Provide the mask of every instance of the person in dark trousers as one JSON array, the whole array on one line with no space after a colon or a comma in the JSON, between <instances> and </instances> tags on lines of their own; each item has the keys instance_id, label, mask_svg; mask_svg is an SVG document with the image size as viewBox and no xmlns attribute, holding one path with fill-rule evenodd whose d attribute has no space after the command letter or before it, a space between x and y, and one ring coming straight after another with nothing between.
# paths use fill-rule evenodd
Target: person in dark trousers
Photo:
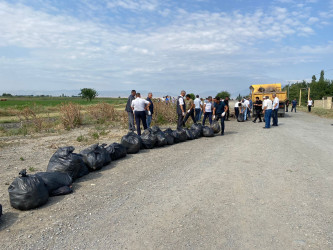
<instances>
[{"instance_id":1,"label":"person in dark trousers","mask_svg":"<svg viewBox=\"0 0 333 250\"><path fill-rule=\"evenodd\" d=\"M177 114L178 116L177 129L182 129L183 127L183 123L185 114L186 106L185 102L184 97L186 93L184 90L182 90L180 96L178 96L177 101Z\"/></svg>"},{"instance_id":2,"label":"person in dark trousers","mask_svg":"<svg viewBox=\"0 0 333 250\"><path fill-rule=\"evenodd\" d=\"M239 113L239 106L240 102L237 100L236 100L234 108L235 113L235 117L237 120Z\"/></svg>"},{"instance_id":3,"label":"person in dark trousers","mask_svg":"<svg viewBox=\"0 0 333 250\"><path fill-rule=\"evenodd\" d=\"M229 121L230 114L229 107L229 97L227 96L224 101L225 106L228 108L226 112L225 120L228 121Z\"/></svg>"},{"instance_id":4,"label":"person in dark trousers","mask_svg":"<svg viewBox=\"0 0 333 250\"><path fill-rule=\"evenodd\" d=\"M313 100L310 98L309 97L308 104L308 112L311 112L311 108L313 105Z\"/></svg>"},{"instance_id":5,"label":"person in dark trousers","mask_svg":"<svg viewBox=\"0 0 333 250\"><path fill-rule=\"evenodd\" d=\"M140 135L141 135L140 121L142 121L142 122L144 129L147 129L146 116L146 110L149 110L150 102L144 99L142 99L140 93L137 93L136 95L136 99L132 101L131 107L134 112L137 128L137 134Z\"/></svg>"},{"instance_id":6,"label":"person in dark trousers","mask_svg":"<svg viewBox=\"0 0 333 250\"><path fill-rule=\"evenodd\" d=\"M294 109L296 114L296 108L297 104L296 97L292 102L292 107L291 111L292 113Z\"/></svg>"},{"instance_id":7,"label":"person in dark trousers","mask_svg":"<svg viewBox=\"0 0 333 250\"><path fill-rule=\"evenodd\" d=\"M154 112L154 106L152 100L152 95L153 97L152 93L148 93L148 96L146 100L150 103L149 109L146 110L147 122L147 127L150 128L151 123L153 114Z\"/></svg>"},{"instance_id":8,"label":"person in dark trousers","mask_svg":"<svg viewBox=\"0 0 333 250\"><path fill-rule=\"evenodd\" d=\"M134 116L133 111L131 106L132 102L135 98L136 92L137 91L133 90L132 89L131 94L128 98L127 103L125 108L125 112L126 110L128 114L128 121L129 131L130 131L134 132L135 128L134 121Z\"/></svg>"},{"instance_id":9,"label":"person in dark trousers","mask_svg":"<svg viewBox=\"0 0 333 250\"><path fill-rule=\"evenodd\" d=\"M278 116L279 104L279 100L275 93L273 94L272 95L273 99L272 116L273 123L272 126L278 126Z\"/></svg>"},{"instance_id":10,"label":"person in dark trousers","mask_svg":"<svg viewBox=\"0 0 333 250\"><path fill-rule=\"evenodd\" d=\"M259 119L259 122L262 122L261 116L262 108L262 101L258 98L260 97L256 97L256 101L253 105L256 111L256 115L254 120L253 121L255 124L256 122L256 120Z\"/></svg>"},{"instance_id":11,"label":"person in dark trousers","mask_svg":"<svg viewBox=\"0 0 333 250\"><path fill-rule=\"evenodd\" d=\"M212 122L212 114L213 108L212 97L210 96L206 99L208 99L206 103L204 103L203 112L204 112L204 116L203 120L202 125L205 125L206 118L209 118L209 122L211 126Z\"/></svg>"},{"instance_id":12,"label":"person in dark trousers","mask_svg":"<svg viewBox=\"0 0 333 250\"><path fill-rule=\"evenodd\" d=\"M193 121L194 125L196 122L196 120L194 114L194 108L195 106L193 100L192 100L190 95L188 93L186 96L186 102L185 100L186 106L187 110L188 109L185 117L183 123L183 125L184 127L189 117L191 117Z\"/></svg>"},{"instance_id":13,"label":"person in dark trousers","mask_svg":"<svg viewBox=\"0 0 333 250\"><path fill-rule=\"evenodd\" d=\"M286 112L288 112L288 109L290 102L287 98L285 105L286 107Z\"/></svg>"},{"instance_id":14,"label":"person in dark trousers","mask_svg":"<svg viewBox=\"0 0 333 250\"><path fill-rule=\"evenodd\" d=\"M216 97L216 101L214 104L213 115L213 119L216 119L217 122L220 118L221 120L221 135L224 135L225 125L224 123L226 115L228 110L228 106L223 102L220 101L220 97Z\"/></svg>"}]
</instances>

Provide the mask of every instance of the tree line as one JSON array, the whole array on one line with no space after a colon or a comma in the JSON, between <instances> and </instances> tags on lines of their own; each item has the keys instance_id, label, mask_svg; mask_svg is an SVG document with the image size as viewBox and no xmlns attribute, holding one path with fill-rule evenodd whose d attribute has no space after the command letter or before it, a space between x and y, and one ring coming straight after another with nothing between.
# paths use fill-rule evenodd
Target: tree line
<instances>
[{"instance_id":1,"label":"tree line","mask_svg":"<svg viewBox=\"0 0 333 250\"><path fill-rule=\"evenodd\" d=\"M325 97L329 96L333 96L333 80L325 79L324 73L324 69L320 72L320 76L318 80L317 79L315 75L312 76L312 79L310 83L303 80L302 82L298 82L286 85L283 88L284 91L289 91L289 100L293 100L295 97L298 101L299 99L300 89L302 89L302 103L306 103L308 95L308 90L310 87L310 97L314 100L319 100Z\"/></svg>"}]
</instances>

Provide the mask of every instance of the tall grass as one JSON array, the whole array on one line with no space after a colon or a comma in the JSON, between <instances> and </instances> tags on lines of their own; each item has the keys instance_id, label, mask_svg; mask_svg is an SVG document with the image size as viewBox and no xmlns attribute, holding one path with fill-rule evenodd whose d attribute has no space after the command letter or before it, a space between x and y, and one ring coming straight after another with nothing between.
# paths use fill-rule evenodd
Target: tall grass
<instances>
[{"instance_id":1,"label":"tall grass","mask_svg":"<svg viewBox=\"0 0 333 250\"><path fill-rule=\"evenodd\" d=\"M71 129L79 126L82 125L82 121L81 108L78 104L74 104L70 102L71 103L65 104L61 104L60 109L60 119L65 129Z\"/></svg>"}]
</instances>

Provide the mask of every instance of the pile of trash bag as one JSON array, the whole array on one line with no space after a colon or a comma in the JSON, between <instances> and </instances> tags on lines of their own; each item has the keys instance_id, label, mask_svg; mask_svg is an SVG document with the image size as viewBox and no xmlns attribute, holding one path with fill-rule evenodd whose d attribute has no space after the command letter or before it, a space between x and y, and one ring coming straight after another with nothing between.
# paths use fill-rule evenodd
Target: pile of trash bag
<instances>
[{"instance_id":1,"label":"pile of trash bag","mask_svg":"<svg viewBox=\"0 0 333 250\"><path fill-rule=\"evenodd\" d=\"M186 133L187 137L187 140L191 140L195 139L193 134L191 130L189 129L184 129Z\"/></svg>"},{"instance_id":2,"label":"pile of trash bag","mask_svg":"<svg viewBox=\"0 0 333 250\"><path fill-rule=\"evenodd\" d=\"M71 186L73 182L72 178L66 173L56 172L39 172L35 174L35 175L41 178L43 181L49 193L49 196L64 195L65 195L72 192Z\"/></svg>"},{"instance_id":3,"label":"pile of trash bag","mask_svg":"<svg viewBox=\"0 0 333 250\"><path fill-rule=\"evenodd\" d=\"M199 135L200 138L203 134L202 127L203 129L203 127L201 123L195 123L197 124L193 124L191 127L191 130L196 130Z\"/></svg>"},{"instance_id":4,"label":"pile of trash bag","mask_svg":"<svg viewBox=\"0 0 333 250\"><path fill-rule=\"evenodd\" d=\"M111 157L110 155L105 148L106 144L102 144L100 147L98 143L97 143L81 151L80 153L83 157L84 162L88 167L90 171L93 171L101 169L104 166L108 165L111 161Z\"/></svg>"},{"instance_id":5,"label":"pile of trash bag","mask_svg":"<svg viewBox=\"0 0 333 250\"><path fill-rule=\"evenodd\" d=\"M49 197L49 193L47 188L43 181L43 179L37 175L27 175L25 169L19 172L20 176L15 179L11 184L8 189L10 202L11 206L17 209L22 210L27 210L31 209L36 208L43 205L48 201Z\"/></svg>"},{"instance_id":6,"label":"pile of trash bag","mask_svg":"<svg viewBox=\"0 0 333 250\"><path fill-rule=\"evenodd\" d=\"M2 205L0 203L0 219L2 215Z\"/></svg>"},{"instance_id":7,"label":"pile of trash bag","mask_svg":"<svg viewBox=\"0 0 333 250\"><path fill-rule=\"evenodd\" d=\"M213 130L213 131L215 134L220 132L221 131L221 127L218 121L214 120L211 125L211 127Z\"/></svg>"},{"instance_id":8,"label":"pile of trash bag","mask_svg":"<svg viewBox=\"0 0 333 250\"><path fill-rule=\"evenodd\" d=\"M175 133L178 135L179 141L180 142L185 142L187 139L187 135L185 130L183 129L178 129L172 132Z\"/></svg>"},{"instance_id":9,"label":"pile of trash bag","mask_svg":"<svg viewBox=\"0 0 333 250\"><path fill-rule=\"evenodd\" d=\"M114 161L122 158L126 156L127 155L127 151L125 147L122 145L118 143L113 143L106 147L105 148L107 152L110 156L112 161Z\"/></svg>"},{"instance_id":10,"label":"pile of trash bag","mask_svg":"<svg viewBox=\"0 0 333 250\"><path fill-rule=\"evenodd\" d=\"M207 126L203 126L202 130L203 132L203 136L206 137L214 137L214 132L212 128Z\"/></svg>"},{"instance_id":11,"label":"pile of trash bag","mask_svg":"<svg viewBox=\"0 0 333 250\"><path fill-rule=\"evenodd\" d=\"M154 135L150 129L146 129L142 134L141 136L143 147L146 149L150 149L154 148L156 143L157 143L157 136L155 134Z\"/></svg>"},{"instance_id":12,"label":"pile of trash bag","mask_svg":"<svg viewBox=\"0 0 333 250\"><path fill-rule=\"evenodd\" d=\"M173 145L175 143L175 139L173 135L172 130L169 128L164 131L164 132L167 142L168 145Z\"/></svg>"},{"instance_id":13,"label":"pile of trash bag","mask_svg":"<svg viewBox=\"0 0 333 250\"><path fill-rule=\"evenodd\" d=\"M121 138L121 143L126 149L128 154L134 154L138 153L143 146L141 137L136 134L133 132L129 132L129 133Z\"/></svg>"},{"instance_id":14,"label":"pile of trash bag","mask_svg":"<svg viewBox=\"0 0 333 250\"><path fill-rule=\"evenodd\" d=\"M89 173L88 169L86 165L83 160L83 156L82 155L73 153L75 149L72 145L68 147L64 147L58 148L58 150L54 153L49 162L47 168L47 172L60 172L69 174L70 177L74 180L83 176Z\"/></svg>"}]
</instances>

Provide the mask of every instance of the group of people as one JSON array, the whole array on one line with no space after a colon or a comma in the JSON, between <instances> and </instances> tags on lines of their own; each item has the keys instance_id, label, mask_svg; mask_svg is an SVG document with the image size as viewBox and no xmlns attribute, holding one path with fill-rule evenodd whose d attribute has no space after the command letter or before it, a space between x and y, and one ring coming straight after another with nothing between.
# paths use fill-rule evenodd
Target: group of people
<instances>
[{"instance_id":1,"label":"group of people","mask_svg":"<svg viewBox=\"0 0 333 250\"><path fill-rule=\"evenodd\" d=\"M190 94L186 95L186 93L183 89L176 100L176 111L178 116L177 129L182 129L190 117L194 124L201 120L202 113L204 115L203 122L202 122L204 126L207 118L211 126L213 120L221 121L221 134L224 135L224 121L229 119L229 101L228 97L222 100L218 97L214 98L210 96L204 100L199 98L198 94L193 101ZM141 98L141 94L136 92L135 90L131 90L131 94L128 98L125 110L128 112L128 122L129 130L133 132L137 129L137 134L141 136L141 130L140 125L142 124L144 129L149 129L154 111L154 105L152 101L153 93L149 93L146 99ZM167 96L164 101L169 102L171 97Z\"/></svg>"}]
</instances>

